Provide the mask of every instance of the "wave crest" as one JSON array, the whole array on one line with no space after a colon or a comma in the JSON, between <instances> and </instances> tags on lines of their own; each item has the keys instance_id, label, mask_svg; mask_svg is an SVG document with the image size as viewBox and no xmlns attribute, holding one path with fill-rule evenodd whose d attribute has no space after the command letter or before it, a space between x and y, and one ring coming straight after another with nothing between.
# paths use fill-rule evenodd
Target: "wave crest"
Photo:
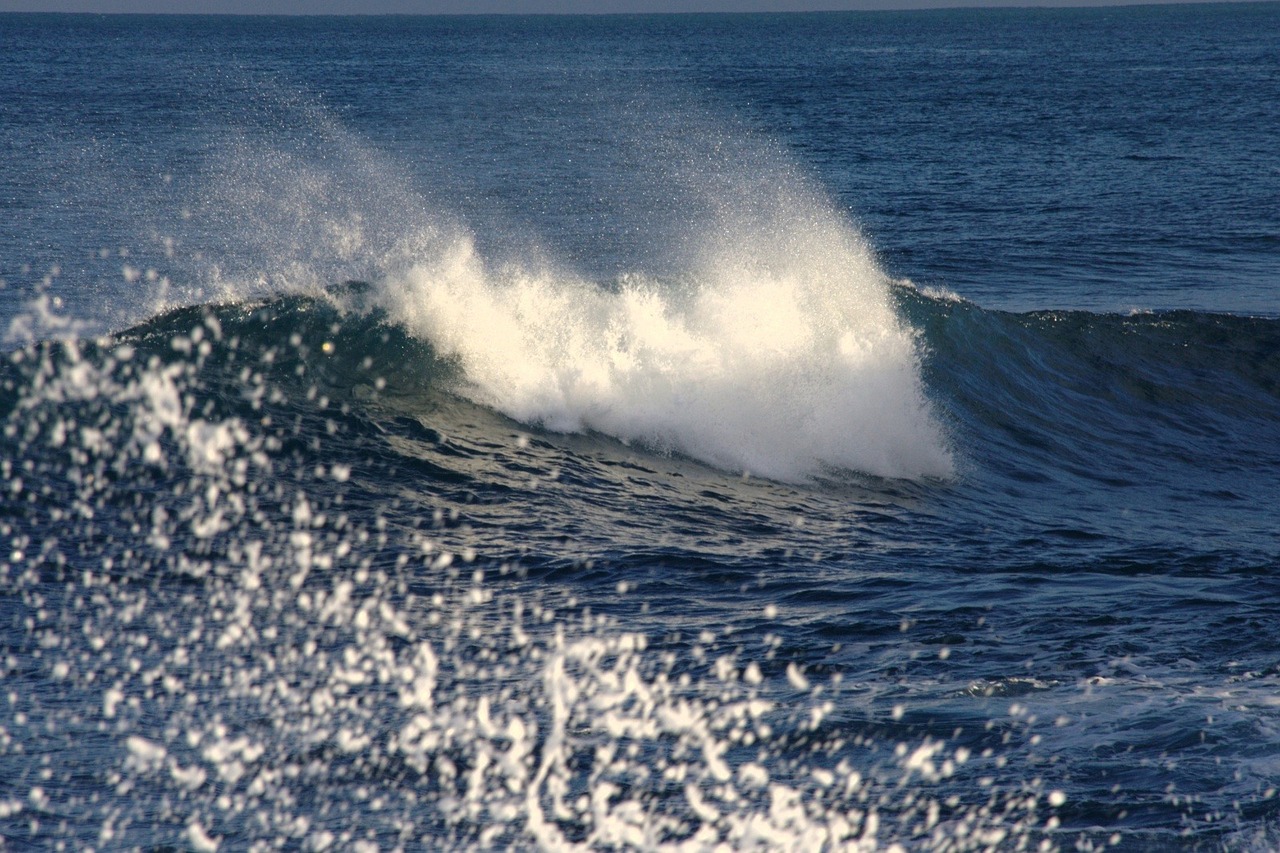
<instances>
[{"instance_id":1,"label":"wave crest","mask_svg":"<svg viewBox=\"0 0 1280 853\"><path fill-rule=\"evenodd\" d=\"M435 259L414 265L383 288L380 300L394 318L464 366L466 396L517 419L562 432L595 431L662 450L682 453L723 468L794 482L839 468L885 477L944 477L952 474L952 459L923 391L916 335L896 315L886 278L855 231L834 216L720 228L697 265L678 281L633 274L608 288L556 270L490 266L463 237Z\"/></svg>"}]
</instances>

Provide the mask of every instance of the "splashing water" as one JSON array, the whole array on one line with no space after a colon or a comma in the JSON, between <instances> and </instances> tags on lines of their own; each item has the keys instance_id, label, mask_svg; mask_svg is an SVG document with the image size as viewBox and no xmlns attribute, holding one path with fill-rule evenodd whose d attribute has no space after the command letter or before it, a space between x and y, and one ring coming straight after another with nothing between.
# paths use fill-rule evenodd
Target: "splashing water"
<instances>
[{"instance_id":1,"label":"splashing water","mask_svg":"<svg viewBox=\"0 0 1280 853\"><path fill-rule=\"evenodd\" d=\"M326 20L0 16L14 48L0 134L22 152L0 175L12 218L0 233L0 784L0 839L14 848L241 850L553 849L780 850L1276 849L1280 729L1275 524L1280 329L1274 318L1272 197L1254 132L1276 15L1257 7L1121 14L951 14L936 28L862 16ZM861 210L914 288L893 284L844 205ZM1162 29L1181 49L1135 45L1133 27ZM1050 33L1061 51L1025 51Z\"/></svg>"},{"instance_id":2,"label":"splashing water","mask_svg":"<svg viewBox=\"0 0 1280 853\"><path fill-rule=\"evenodd\" d=\"M391 391L441 407L441 375L416 377L411 360L390 390L367 354L342 352L343 324L404 330L436 359L456 365L447 388L521 422L560 432L593 432L773 479L799 481L841 470L904 478L948 477L952 458L922 389L918 340L895 312L886 278L857 232L789 170L748 186L722 173L703 201L705 221L681 250L688 259L676 273L633 272L605 286L546 262L486 260L465 228L426 216L398 231L366 213L342 182L307 167L300 182L286 180L295 161L275 155L263 187L219 177L276 274L209 262L204 286L164 294L217 292L232 305L176 312L116 339L30 346L10 357L4 465L15 507L0 530L11 546L0 584L34 649L29 662L7 656L8 708L20 746L0 753L5 829L21 840L61 839L101 845L178 843L198 850L285 845L370 850L408 846L660 849L971 849L1052 839L1057 800L1038 777L975 790L973 778L1004 758L931 737L878 735L848 716L875 712L828 679L776 658L776 640L701 629L693 646L628 630L617 615L593 614L570 587L541 587L510 554L432 502L464 469L401 480L393 466L413 466L422 423L395 411ZM316 333L252 333L254 305L279 293L311 294L339 311ZM503 447L486 434L472 463L498 483L521 467L526 435ZM318 286L349 267L367 277L368 287L325 290ZM387 182L379 164L363 161L378 198ZM32 752L66 755L64 768L31 762ZM432 425L466 433L476 426L441 415ZM386 487L427 491L400 504ZM560 470L536 472L530 482L557 482ZM325 379L330 368L357 381Z\"/></svg>"},{"instance_id":3,"label":"splashing water","mask_svg":"<svg viewBox=\"0 0 1280 853\"><path fill-rule=\"evenodd\" d=\"M469 238L458 238L437 258L416 263L382 289L381 302L398 321L462 364L467 378L462 392L517 419L558 431L592 430L661 450L676 451L724 468L785 480L799 480L837 468L888 477L946 477L953 471L949 451L924 395L916 338L894 313L887 280L856 233L815 200L783 197L765 221L716 221L702 258L681 280L666 282L642 275L627 276L610 289L549 269L534 271L510 265L495 269L476 253Z\"/></svg>"},{"instance_id":4,"label":"splashing water","mask_svg":"<svg viewBox=\"0 0 1280 853\"><path fill-rule=\"evenodd\" d=\"M972 777L996 760L931 737L913 742L843 730L858 694L842 694L840 676L820 680L739 638L703 629L692 647L657 642L579 604L572 593L529 583L521 566L485 554L484 537L441 514L426 522L390 509L378 468L353 439L369 428L351 398L330 400L300 355L308 341L245 340L225 334L226 311L175 315L178 333L23 349L9 358L6 387L18 392L5 425L4 469L14 508L0 529L11 548L0 574L6 607L26 615L31 658L6 658L8 750L0 750L6 834L33 842L53 838L100 845L179 843L199 851L295 843L307 849L486 848L535 844L542 849L899 849L963 850L1046 837L1058 820L1042 806L1059 804L1038 778L995 789L974 803ZM31 760L39 753L64 756L54 767Z\"/></svg>"}]
</instances>

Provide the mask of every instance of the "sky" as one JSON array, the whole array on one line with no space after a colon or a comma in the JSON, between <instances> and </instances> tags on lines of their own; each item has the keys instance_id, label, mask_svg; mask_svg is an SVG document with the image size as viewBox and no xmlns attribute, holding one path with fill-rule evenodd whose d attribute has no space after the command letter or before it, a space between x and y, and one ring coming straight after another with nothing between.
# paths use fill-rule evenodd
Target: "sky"
<instances>
[{"instance_id":1,"label":"sky","mask_svg":"<svg viewBox=\"0 0 1280 853\"><path fill-rule=\"evenodd\" d=\"M1116 5L1115 0L0 0L0 12L182 13L281 14L435 14L498 13L576 13L718 12L801 11L930 8L954 6L1053 6Z\"/></svg>"}]
</instances>

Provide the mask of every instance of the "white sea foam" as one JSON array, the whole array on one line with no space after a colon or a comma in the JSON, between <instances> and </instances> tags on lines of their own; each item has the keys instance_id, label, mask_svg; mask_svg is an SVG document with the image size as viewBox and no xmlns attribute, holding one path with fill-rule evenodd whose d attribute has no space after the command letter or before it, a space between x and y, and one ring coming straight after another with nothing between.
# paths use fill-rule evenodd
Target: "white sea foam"
<instances>
[{"instance_id":1,"label":"white sea foam","mask_svg":"<svg viewBox=\"0 0 1280 853\"><path fill-rule=\"evenodd\" d=\"M952 464L943 433L930 410L920 375L917 336L895 314L887 278L854 228L812 198L781 197L767 214L720 213L686 275L673 280L634 274L608 287L553 269L489 264L463 235L433 257L421 258L382 290L382 301L395 317L446 355L460 359L468 381L465 394L514 418L556 431L593 431L698 458L721 468L798 481L833 468L906 478L950 475Z\"/></svg>"},{"instance_id":2,"label":"white sea foam","mask_svg":"<svg viewBox=\"0 0 1280 853\"><path fill-rule=\"evenodd\" d=\"M902 279L898 283L904 286L914 288L921 294L931 299L952 304L960 304L966 301L963 297L954 291L942 286L934 285L917 285L909 279Z\"/></svg>"}]
</instances>

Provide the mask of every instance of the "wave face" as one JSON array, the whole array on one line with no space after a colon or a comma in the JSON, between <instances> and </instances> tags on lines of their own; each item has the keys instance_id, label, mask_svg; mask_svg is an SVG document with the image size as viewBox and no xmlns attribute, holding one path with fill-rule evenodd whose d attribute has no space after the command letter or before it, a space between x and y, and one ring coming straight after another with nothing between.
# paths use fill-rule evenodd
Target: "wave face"
<instances>
[{"instance_id":1,"label":"wave face","mask_svg":"<svg viewBox=\"0 0 1280 853\"><path fill-rule=\"evenodd\" d=\"M1016 314L985 310L974 305L904 293L904 311L922 325L931 353L929 382L952 402L948 408L968 421L965 429L1002 443L1017 455L1040 453L1023 464L1058 459L1058 465L1041 465L1042 470L1097 467L1100 453L1139 468L1153 454L1188 466L1243 471L1255 463L1269 461L1269 445L1257 441L1268 431L1276 410L1280 324L1271 319L1187 311L1145 312L1125 315L1051 311ZM1169 473L1163 469L1141 475L1146 478Z\"/></svg>"}]
</instances>

